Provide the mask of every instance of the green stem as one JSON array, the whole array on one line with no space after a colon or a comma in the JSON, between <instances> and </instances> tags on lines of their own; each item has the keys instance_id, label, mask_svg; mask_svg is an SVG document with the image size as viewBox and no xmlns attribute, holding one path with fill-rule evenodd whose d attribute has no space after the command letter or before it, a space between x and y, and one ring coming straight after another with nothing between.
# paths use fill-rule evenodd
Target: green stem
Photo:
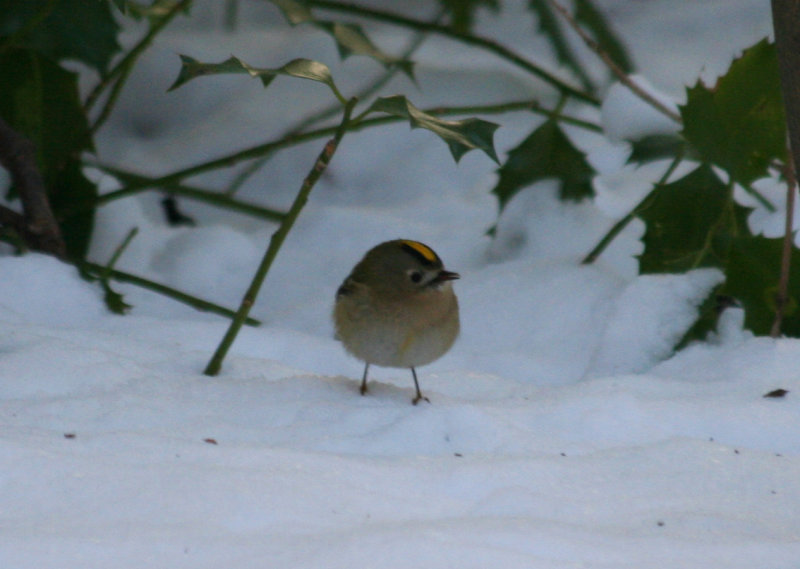
<instances>
[{"instance_id":1,"label":"green stem","mask_svg":"<svg viewBox=\"0 0 800 569\"><path fill-rule=\"evenodd\" d=\"M235 31L238 19L238 0L226 0L225 4L224 25L226 30L230 32Z\"/></svg>"},{"instance_id":2,"label":"green stem","mask_svg":"<svg viewBox=\"0 0 800 569\"><path fill-rule=\"evenodd\" d=\"M562 93L598 107L601 102L593 95L568 84L564 81L543 68L514 52L510 49L492 40L457 31L447 26L414 19L398 14L365 7L354 4L325 0L306 0L307 5L329 10L349 13L417 30L434 33L452 38L466 44L480 47L504 59L550 84Z\"/></svg>"},{"instance_id":3,"label":"green stem","mask_svg":"<svg viewBox=\"0 0 800 569\"><path fill-rule=\"evenodd\" d=\"M560 13L588 47L598 55L617 79L637 96L657 110L678 124L682 124L682 117L677 113L657 99L631 79L631 77L619 66L599 44L586 33L568 11L560 4L554 0L550 0L550 4Z\"/></svg>"},{"instance_id":4,"label":"green stem","mask_svg":"<svg viewBox=\"0 0 800 569\"><path fill-rule=\"evenodd\" d=\"M654 185L652 190L624 217L616 223L612 227L595 247L581 262L583 264L593 264L597 259L610 244L632 220L636 218L639 214L646 206L654 191L660 186L665 184L674 171L683 159L683 153L675 157L670 165L658 182Z\"/></svg>"},{"instance_id":5,"label":"green stem","mask_svg":"<svg viewBox=\"0 0 800 569\"><path fill-rule=\"evenodd\" d=\"M87 98L84 104L85 109L89 111L97 101L102 93L110 84L116 80L114 88L100 115L91 128L93 132L105 121L118 96L119 92L133 68L136 60L149 46L160 31L180 12L188 8L193 0L183 0L175 5L159 19L152 24L148 32L131 50L126 56L117 63L92 91Z\"/></svg>"},{"instance_id":6,"label":"green stem","mask_svg":"<svg viewBox=\"0 0 800 569\"><path fill-rule=\"evenodd\" d=\"M227 195L205 189L183 184L176 183L159 188L165 193L199 201L218 207L225 208L240 213L267 220L279 222L284 219L285 213L271 209L237 200ZM126 190L120 190L99 196L93 204L98 206L113 200L143 191L154 185L154 180L150 178L112 167L98 166L102 170L112 175L123 182L134 186L136 191L121 193ZM67 217L77 211L71 209L66 212Z\"/></svg>"},{"instance_id":7,"label":"green stem","mask_svg":"<svg viewBox=\"0 0 800 569\"><path fill-rule=\"evenodd\" d=\"M269 245L252 281L244 296L240 306L225 335L204 371L206 375L217 375L221 368L223 360L234 341L243 323L254 303L262 285L286 237L307 201L311 191L327 167L350 123L350 117L357 101L355 97L348 101L345 106L342 119L334 134L333 138L326 144L303 183L286 217L270 239Z\"/></svg>"},{"instance_id":8,"label":"green stem","mask_svg":"<svg viewBox=\"0 0 800 569\"><path fill-rule=\"evenodd\" d=\"M186 186L179 185L183 179L210 171L232 166L242 161L259 157L275 151L334 134L338 127L327 127L290 136L235 152L225 156L162 176L153 178L125 173L131 180L124 188L100 196L91 202L80 203L68 209L67 213L71 215L79 211L91 209L101 204L133 195L155 188L164 188L177 194L186 191ZM538 102L528 100L486 106L440 107L424 110L429 113L443 116L470 114L494 114L526 110L562 121L562 122L595 132L602 132L601 127L591 122L558 113L541 107ZM358 131L368 128L408 120L404 118L389 115L360 121L352 120L347 130ZM113 168L97 164L88 164L113 173ZM132 176L138 176L135 181Z\"/></svg>"},{"instance_id":9,"label":"green stem","mask_svg":"<svg viewBox=\"0 0 800 569\"><path fill-rule=\"evenodd\" d=\"M107 270L113 270L118 260L138 233L138 228L134 226L129 232L121 244L117 247L107 265Z\"/></svg>"},{"instance_id":10,"label":"green stem","mask_svg":"<svg viewBox=\"0 0 800 569\"><path fill-rule=\"evenodd\" d=\"M218 314L232 319L235 315L233 311L214 303L197 298L165 285L125 272L87 261L79 261L77 264L78 268L99 278L106 273L110 277L121 282L127 282L168 297L199 310ZM260 321L248 317L244 324L255 326L261 325Z\"/></svg>"},{"instance_id":11,"label":"green stem","mask_svg":"<svg viewBox=\"0 0 800 569\"><path fill-rule=\"evenodd\" d=\"M122 254L138 233L138 228L134 227L129 232L120 245L115 249L110 260L102 272L98 277L105 294L104 299L107 307L112 313L119 314L124 314L132 307L124 302L122 295L113 290L109 281L111 273Z\"/></svg>"},{"instance_id":12,"label":"green stem","mask_svg":"<svg viewBox=\"0 0 800 569\"><path fill-rule=\"evenodd\" d=\"M742 183L740 184L743 189L760 203L767 211L772 212L776 212L776 207L762 194L751 185Z\"/></svg>"},{"instance_id":13,"label":"green stem","mask_svg":"<svg viewBox=\"0 0 800 569\"><path fill-rule=\"evenodd\" d=\"M312 125L334 116L341 109L341 105L335 104L305 118L292 128L285 132L284 137L293 135L301 132ZM234 179L224 193L229 196L235 194L238 190L251 176L265 165L270 158L271 153L259 158L242 170ZM360 100L367 99L376 93L394 77L401 68L397 65L393 65L370 84L357 93L356 97ZM400 60L408 60L419 47L427 36L423 33L417 33L408 46L399 57ZM445 11L441 11L434 21L438 21Z\"/></svg>"}]
</instances>

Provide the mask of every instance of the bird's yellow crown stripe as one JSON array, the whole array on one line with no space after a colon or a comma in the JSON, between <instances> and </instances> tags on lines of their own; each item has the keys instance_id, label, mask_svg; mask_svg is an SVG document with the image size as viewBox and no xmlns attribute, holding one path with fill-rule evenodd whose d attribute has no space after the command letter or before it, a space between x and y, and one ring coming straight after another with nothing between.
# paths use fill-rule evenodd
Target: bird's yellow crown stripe
<instances>
[{"instance_id":1,"label":"bird's yellow crown stripe","mask_svg":"<svg viewBox=\"0 0 800 569\"><path fill-rule=\"evenodd\" d=\"M409 247L418 253L426 260L432 263L436 262L438 258L436 254L427 246L419 242L414 241L410 240L402 240L403 244Z\"/></svg>"}]
</instances>

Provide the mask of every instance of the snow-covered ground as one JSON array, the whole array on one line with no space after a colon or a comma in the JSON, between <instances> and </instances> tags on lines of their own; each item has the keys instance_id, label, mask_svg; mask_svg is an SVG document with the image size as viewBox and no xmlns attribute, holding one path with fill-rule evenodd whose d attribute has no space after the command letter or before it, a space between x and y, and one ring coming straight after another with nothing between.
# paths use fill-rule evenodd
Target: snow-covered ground
<instances>
[{"instance_id":1,"label":"snow-covered ground","mask_svg":"<svg viewBox=\"0 0 800 569\"><path fill-rule=\"evenodd\" d=\"M99 287L81 280L74 270L42 255L0 256L0 567L7 568L439 568L795 568L800 566L800 340L755 338L740 329L741 313L728 311L717 337L672 356L670 348L692 321L696 305L722 276L709 270L674 276L635 276L643 226L632 224L593 267L577 262L662 171L663 163L636 170L624 165L625 147L570 130L599 172L595 204L566 205L556 201L554 183L541 183L509 203L493 241L485 233L496 222L495 164L476 151L454 164L445 145L428 132L396 125L347 135L276 262L252 314L265 324L242 330L217 378L201 374L228 323L129 285L115 285L135 308L125 318L105 312ZM179 69L178 52L216 62L233 53L254 65L274 67L300 56L328 62L339 86L348 96L381 70L373 61L353 59L341 65L327 36L308 29L287 30L270 6L242 3L249 22L232 35L222 31L220 11L206 6L162 36L134 74L117 112L98 139L99 161L157 175L272 138L332 97L321 85L281 77L267 90L243 76L200 79L166 95ZM333 340L330 313L335 289L367 248L395 236L429 243L462 279L455 284L462 308L462 336L450 353L418 373L431 404L410 405L414 385L407 370L373 368L370 396L357 395L362 367ZM99 212L91 257L104 263L132 226L140 232L117 266L233 308L247 286L274 226L182 200L181 208L200 222L196 228L169 228L162 222L156 194L109 203ZM769 6L755 0L708 0L697 2L604 0L604 4L650 85L676 100L701 75L711 82L740 50L770 33ZM536 82L490 56L434 37L417 53L419 89L400 76L383 94L405 93L417 106L476 104L547 95ZM273 207L287 207L324 141L275 155L239 196ZM533 23L518 0L499 17L484 12L478 29L530 57L547 60L546 43L532 35ZM596 119L616 134L657 120L615 88ZM542 118L519 113L498 119L497 148L504 155ZM383 26L372 35L378 44L399 52L407 37ZM218 174L193 180L198 186L219 187L229 176ZM762 397L777 387L790 390L784 399ZM119 186L104 177L106 191Z\"/></svg>"}]
</instances>

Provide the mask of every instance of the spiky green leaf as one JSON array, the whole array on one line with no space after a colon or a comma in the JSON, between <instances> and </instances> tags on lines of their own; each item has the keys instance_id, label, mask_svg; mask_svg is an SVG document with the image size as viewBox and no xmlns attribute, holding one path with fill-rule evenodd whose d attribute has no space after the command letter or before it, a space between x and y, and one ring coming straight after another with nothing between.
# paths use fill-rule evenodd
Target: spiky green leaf
<instances>
[{"instance_id":1,"label":"spiky green leaf","mask_svg":"<svg viewBox=\"0 0 800 569\"><path fill-rule=\"evenodd\" d=\"M82 171L81 154L92 149L92 141L87 120L79 98L77 75L63 69L49 58L35 51L11 49L0 55L0 85L6 86L0 89L0 114L10 126L34 143L36 150L37 164L43 177L52 209L59 220L69 254L78 260L85 255L93 226L93 209L69 217L65 213L73 204L93 202L97 195L97 187L85 177Z\"/></svg>"},{"instance_id":2,"label":"spiky green leaf","mask_svg":"<svg viewBox=\"0 0 800 569\"><path fill-rule=\"evenodd\" d=\"M366 34L360 25L317 19L305 3L297 0L269 0L281 10L287 20L291 25L310 24L330 35L335 42L340 55L344 59L352 55L358 55L370 57L387 67L396 66L413 80L413 63L390 55L378 48Z\"/></svg>"},{"instance_id":3,"label":"spiky green leaf","mask_svg":"<svg viewBox=\"0 0 800 569\"><path fill-rule=\"evenodd\" d=\"M716 86L710 89L699 82L687 91L687 103L680 108L684 126L683 135L698 152L702 160L716 164L730 173L736 181L746 184L766 175L768 166L775 160L786 161L786 137L785 116L780 84L775 46L765 39L743 52L742 56L733 62L725 75L719 78Z\"/></svg>"},{"instance_id":4,"label":"spiky green leaf","mask_svg":"<svg viewBox=\"0 0 800 569\"><path fill-rule=\"evenodd\" d=\"M555 179L559 181L561 199L578 200L590 197L594 194L591 182L595 172L586 160L585 155L574 146L555 120L547 120L521 143L509 152L508 158L498 171L499 175L498 183L492 191L498 198L501 210L521 190L539 181L547 179Z\"/></svg>"},{"instance_id":5,"label":"spiky green leaf","mask_svg":"<svg viewBox=\"0 0 800 569\"><path fill-rule=\"evenodd\" d=\"M643 241L646 248L640 257L640 273L681 272L700 267L715 267L726 269L731 239L749 234L746 222L747 209L733 202L731 187L722 183L709 165L703 165L679 180L655 188L644 206L640 209L639 216L647 225Z\"/></svg>"},{"instance_id":6,"label":"spiky green leaf","mask_svg":"<svg viewBox=\"0 0 800 569\"><path fill-rule=\"evenodd\" d=\"M125 302L124 295L123 295L112 288L107 278L105 278L100 280L104 293L104 301L109 311L115 314L122 315L126 314L133 306Z\"/></svg>"},{"instance_id":7,"label":"spiky green leaf","mask_svg":"<svg viewBox=\"0 0 800 569\"><path fill-rule=\"evenodd\" d=\"M182 67L176 80L169 89L169 92L198 77L221 74L247 74L262 81L263 86L267 88L277 75L282 75L311 80L325 84L338 96L339 92L335 85L329 68L324 64L317 61L305 59L296 59L291 61L279 68L257 68L250 65L233 56L221 63L204 63L185 55L181 55Z\"/></svg>"},{"instance_id":8,"label":"spiky green leaf","mask_svg":"<svg viewBox=\"0 0 800 569\"><path fill-rule=\"evenodd\" d=\"M284 16L291 25L297 25L315 20L312 13L308 7L302 2L295 0L270 0L270 2L278 7L284 15Z\"/></svg>"},{"instance_id":9,"label":"spiky green leaf","mask_svg":"<svg viewBox=\"0 0 800 569\"><path fill-rule=\"evenodd\" d=\"M775 317L776 301L782 254L782 239L773 239L758 236L735 239L731 244L729 261L726 273L726 281L722 289L724 293L737 299L742 305L745 311L745 326L759 336L769 334ZM800 297L800 264L793 262L790 267L789 288L789 298L785 309L781 330L784 334L795 337L800 336Z\"/></svg>"},{"instance_id":10,"label":"spiky green leaf","mask_svg":"<svg viewBox=\"0 0 800 569\"><path fill-rule=\"evenodd\" d=\"M381 112L408 119L411 128L423 128L435 133L447 143L455 160L458 161L467 152L473 149L480 149L496 162L499 162L494 148L493 135L498 125L481 119L471 118L460 120L444 120L421 110L416 107L401 94L393 97L379 98L371 105L369 111Z\"/></svg>"},{"instance_id":11,"label":"spiky green leaf","mask_svg":"<svg viewBox=\"0 0 800 569\"><path fill-rule=\"evenodd\" d=\"M120 49L117 39L119 28L111 12L110 5L107 1L89 0L62 0L55 2L48 0L0 0L0 36L8 36L24 31L14 39L14 47L27 48L40 52L55 60L76 59L94 68L101 74L105 72L112 58Z\"/></svg>"}]
</instances>

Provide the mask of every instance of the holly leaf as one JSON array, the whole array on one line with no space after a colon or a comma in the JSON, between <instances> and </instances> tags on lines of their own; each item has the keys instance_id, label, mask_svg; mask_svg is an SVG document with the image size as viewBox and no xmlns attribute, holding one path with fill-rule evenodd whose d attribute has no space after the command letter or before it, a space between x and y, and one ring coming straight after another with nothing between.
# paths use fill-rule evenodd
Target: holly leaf
<instances>
[{"instance_id":1,"label":"holly leaf","mask_svg":"<svg viewBox=\"0 0 800 569\"><path fill-rule=\"evenodd\" d=\"M171 91L198 77L221 74L247 74L252 77L260 79L266 89L278 75L282 75L311 80L325 84L339 97L340 93L335 85L329 68L321 62L305 59L296 59L291 61L279 68L256 68L233 56L221 63L203 63L189 56L181 55L182 67L176 80L167 91Z\"/></svg>"},{"instance_id":2,"label":"holly leaf","mask_svg":"<svg viewBox=\"0 0 800 569\"><path fill-rule=\"evenodd\" d=\"M88 123L79 98L77 75L64 69L47 57L33 50L11 49L0 55L0 85L7 86L0 90L0 114L10 126L30 140L36 148L37 164L45 182L51 207L60 223L69 256L78 259L83 258L87 249L93 225L94 210L68 216L66 211L76 203L92 203L97 197L97 187L85 177L82 170L81 154L93 148Z\"/></svg>"},{"instance_id":3,"label":"holly leaf","mask_svg":"<svg viewBox=\"0 0 800 569\"><path fill-rule=\"evenodd\" d=\"M360 25L352 24L346 24L334 22L317 22L317 27L325 30L334 38L341 58L345 59L352 55L366 56L376 60L385 67L396 66L409 77L413 80L413 62L389 55L377 48L364 32Z\"/></svg>"},{"instance_id":4,"label":"holly leaf","mask_svg":"<svg viewBox=\"0 0 800 569\"><path fill-rule=\"evenodd\" d=\"M775 317L777 285L781 270L782 240L751 235L747 223L748 209L733 201L731 186L722 183L707 163L686 176L670 184L657 187L639 213L646 224L644 239L645 251L640 257L640 273L682 272L697 267L717 267L723 270L726 280L712 292L701 307L698 319L679 344L679 349L692 340L703 339L715 326L722 310L732 305L741 306L745 312L745 327L758 335L769 334ZM783 314L782 333L792 336L800 336L800 313L796 289L791 292ZM800 282L800 265L793 263L790 269L790 283Z\"/></svg>"},{"instance_id":5,"label":"holly leaf","mask_svg":"<svg viewBox=\"0 0 800 569\"><path fill-rule=\"evenodd\" d=\"M760 236L734 239L731 245L730 254L723 292L739 300L745 311L745 327L759 335L766 335L770 333L775 314L779 275L781 274L782 238L772 239ZM795 285L788 290L789 298L784 310L784 315L781 328L782 333L794 337L800 336L800 312L798 308L797 284L800 280L800 264L792 263L790 267L789 282Z\"/></svg>"},{"instance_id":6,"label":"holly leaf","mask_svg":"<svg viewBox=\"0 0 800 569\"><path fill-rule=\"evenodd\" d=\"M60 0L56 3L49 0L0 0L0 36L10 36L17 32L24 32L14 39L14 46L35 50L57 61L76 59L94 68L102 75L107 69L111 60L120 49L117 39L119 27L112 15L109 2L93 0Z\"/></svg>"},{"instance_id":7,"label":"holly leaf","mask_svg":"<svg viewBox=\"0 0 800 569\"><path fill-rule=\"evenodd\" d=\"M747 209L733 202L731 189L720 181L709 165L703 165L677 181L656 187L640 210L639 217L647 224L643 241L646 248L639 258L641 273L681 272L700 267L726 268L731 240L740 235L749 235L746 222Z\"/></svg>"},{"instance_id":8,"label":"holly leaf","mask_svg":"<svg viewBox=\"0 0 800 569\"><path fill-rule=\"evenodd\" d=\"M133 306L124 301L124 295L115 291L110 285L107 279L101 279L101 286L104 292L104 301L109 311L115 314L122 315L126 314Z\"/></svg>"},{"instance_id":9,"label":"holly leaf","mask_svg":"<svg viewBox=\"0 0 800 569\"><path fill-rule=\"evenodd\" d=\"M697 151L702 160L716 164L730 173L735 180L744 185L765 176L771 161L786 161L786 132L784 107L782 98L775 45L765 39L745 51L740 58L734 61L725 75L719 78L715 87L710 89L700 82L687 90L687 102L680 110L684 125L683 135Z\"/></svg>"},{"instance_id":10,"label":"holly leaf","mask_svg":"<svg viewBox=\"0 0 800 569\"><path fill-rule=\"evenodd\" d=\"M416 107L402 95L383 98L378 98L367 111L383 112L392 115L408 119L411 128L423 128L429 130L437 135L447 143L456 162L467 152L474 149L480 149L496 162L499 162L494 148L493 135L499 125L481 119L473 118L458 120L444 120L421 110Z\"/></svg>"},{"instance_id":11,"label":"holly leaf","mask_svg":"<svg viewBox=\"0 0 800 569\"><path fill-rule=\"evenodd\" d=\"M45 177L48 169L56 169L76 153L92 149L92 141L87 120L79 99L77 78L76 74L65 70L48 58L32 50L9 50L0 55L0 85L4 86L0 93L0 113L14 129L23 134L33 142L37 151L37 159Z\"/></svg>"},{"instance_id":12,"label":"holly leaf","mask_svg":"<svg viewBox=\"0 0 800 569\"><path fill-rule=\"evenodd\" d=\"M78 211L74 211L75 204L94 203L98 196L97 186L83 175L83 164L74 157L67 162L55 172L50 169L45 179L52 208L56 217L59 221L66 245L68 256L74 259L83 259L88 250L94 226L95 209L82 209Z\"/></svg>"},{"instance_id":13,"label":"holly leaf","mask_svg":"<svg viewBox=\"0 0 800 569\"><path fill-rule=\"evenodd\" d=\"M293 26L308 22L313 22L314 18L310 9L302 2L295 0L270 0L270 2L279 8L289 23Z\"/></svg>"},{"instance_id":14,"label":"holly leaf","mask_svg":"<svg viewBox=\"0 0 800 569\"><path fill-rule=\"evenodd\" d=\"M595 195L590 181L596 172L586 160L585 155L576 148L563 132L557 122L551 119L546 121L540 126L519 145L510 151L507 160L498 171L499 175L498 183L492 191L498 198L501 210L520 190L541 180L554 178L560 181L560 196L562 200L580 200Z\"/></svg>"},{"instance_id":15,"label":"holly leaf","mask_svg":"<svg viewBox=\"0 0 800 569\"><path fill-rule=\"evenodd\" d=\"M316 19L305 3L295 0L269 0L279 8L289 23L293 26L307 23L314 26L328 34L335 42L341 58L345 59L352 55L362 55L374 59L386 67L396 66L413 80L413 62L392 56L379 49L368 37L360 25Z\"/></svg>"}]
</instances>

